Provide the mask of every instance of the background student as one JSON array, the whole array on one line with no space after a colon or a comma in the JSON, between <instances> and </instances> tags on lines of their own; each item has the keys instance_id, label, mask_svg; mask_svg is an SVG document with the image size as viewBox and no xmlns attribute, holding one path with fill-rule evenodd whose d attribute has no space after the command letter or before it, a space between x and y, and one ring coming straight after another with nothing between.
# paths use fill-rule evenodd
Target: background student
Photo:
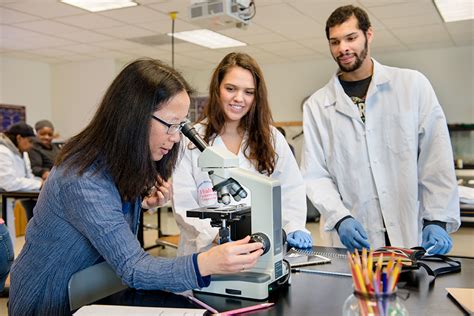
<instances>
[{"instance_id":1,"label":"background student","mask_svg":"<svg viewBox=\"0 0 474 316\"><path fill-rule=\"evenodd\" d=\"M58 154L60 149L58 144L53 143L54 127L50 121L46 120L40 120L35 125L36 134L37 136L29 153L33 175L40 177L45 181L54 163L55 159Z\"/></svg>"},{"instance_id":2,"label":"background student","mask_svg":"<svg viewBox=\"0 0 474 316\"><path fill-rule=\"evenodd\" d=\"M31 148L35 135L32 127L25 123L21 122L13 125L5 132L0 134L0 190L7 191L37 191L43 186L43 180L34 176L32 172L28 152ZM26 199L21 199L20 201L24 207L28 221L33 217L33 209L37 201Z\"/></svg>"},{"instance_id":3,"label":"background student","mask_svg":"<svg viewBox=\"0 0 474 316\"><path fill-rule=\"evenodd\" d=\"M291 246L304 248L312 246L312 238L305 228L306 216L306 198L304 184L295 159L284 137L272 125L272 118L267 96L267 89L261 69L253 58L243 53L230 53L224 57L213 73L209 91L209 101L205 107L203 116L195 127L205 141L214 146L225 148L238 156L240 167L258 173L266 175L281 182L283 223L283 229L288 233L288 241ZM186 210L218 204L216 193L212 189L212 184L207 172L202 172L196 163L201 151L187 143L186 150L183 157L173 175L173 209L181 234L178 256L209 248L218 238L218 228L211 227L209 219L204 220L186 217ZM238 202L250 205L250 193L247 198Z\"/></svg>"},{"instance_id":4,"label":"background student","mask_svg":"<svg viewBox=\"0 0 474 316\"><path fill-rule=\"evenodd\" d=\"M377 248L384 245L411 247L421 245L426 249L433 247L430 252L441 254L449 252L452 245L448 232L455 232L460 224L459 201L453 163L453 156L445 116L428 79L417 71L385 66L371 58L370 47L374 34L367 13L360 8L349 5L336 9L327 20L326 30L330 51L339 68L326 86L314 93L304 105L304 144L301 168L305 179L309 198L323 215L322 235L334 245L340 245L339 241L351 251L355 248L368 247Z\"/></svg>"},{"instance_id":5,"label":"background student","mask_svg":"<svg viewBox=\"0 0 474 316\"><path fill-rule=\"evenodd\" d=\"M143 59L132 62L124 68L109 87L94 117L87 127L64 145L39 197L34 216L27 229L24 247L12 266L10 290L9 311L10 315L46 315L69 314L68 291L68 281L74 273L105 260L127 286L139 289L157 289L180 292L209 285L211 274L235 273L255 264L262 253L262 243L248 244L249 237L210 249L209 251L171 259L153 257L142 249L136 237L141 207L154 207L162 205L170 198L170 186L167 181L174 168L179 149L181 124L187 115L190 102L188 85L178 72L157 60Z\"/></svg>"}]
</instances>

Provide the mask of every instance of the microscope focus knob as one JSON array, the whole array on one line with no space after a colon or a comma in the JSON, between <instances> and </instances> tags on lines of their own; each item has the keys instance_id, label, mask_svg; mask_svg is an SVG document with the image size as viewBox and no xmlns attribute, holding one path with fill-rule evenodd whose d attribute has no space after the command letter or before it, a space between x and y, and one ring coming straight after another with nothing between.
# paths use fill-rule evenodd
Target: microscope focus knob
<instances>
[{"instance_id":1,"label":"microscope focus knob","mask_svg":"<svg viewBox=\"0 0 474 316\"><path fill-rule=\"evenodd\" d=\"M267 253L270 249L271 244L270 240L267 235L266 235L263 233L255 233L251 235L251 237L249 243L258 242L262 243L263 247L262 246L263 251L262 256Z\"/></svg>"}]
</instances>

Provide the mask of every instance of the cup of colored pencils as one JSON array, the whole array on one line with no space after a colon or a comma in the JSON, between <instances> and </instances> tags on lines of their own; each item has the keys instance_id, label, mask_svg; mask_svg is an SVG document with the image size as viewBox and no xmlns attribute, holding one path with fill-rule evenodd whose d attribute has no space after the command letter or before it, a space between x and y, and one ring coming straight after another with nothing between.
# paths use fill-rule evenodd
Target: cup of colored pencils
<instances>
[{"instance_id":1,"label":"cup of colored pencils","mask_svg":"<svg viewBox=\"0 0 474 316\"><path fill-rule=\"evenodd\" d=\"M353 254L348 252L347 257L353 280L354 293L344 302L343 315L379 315L381 316L408 315L407 310L397 297L396 292L398 279L400 275L402 267L402 262L392 257L387 264L384 264L382 256L375 257L372 251L363 248L361 255L357 249Z\"/></svg>"}]
</instances>

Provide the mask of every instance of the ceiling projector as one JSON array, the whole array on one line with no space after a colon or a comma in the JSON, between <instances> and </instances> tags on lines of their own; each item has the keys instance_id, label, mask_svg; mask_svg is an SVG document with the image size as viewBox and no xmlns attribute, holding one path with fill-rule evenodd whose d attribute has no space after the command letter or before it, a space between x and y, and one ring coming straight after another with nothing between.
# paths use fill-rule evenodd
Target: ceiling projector
<instances>
[{"instance_id":1,"label":"ceiling projector","mask_svg":"<svg viewBox=\"0 0 474 316\"><path fill-rule=\"evenodd\" d=\"M208 29L217 30L235 27L243 27L247 25L252 17L253 17L251 7L253 5L253 1L239 0L210 0L208 1L194 1L189 8L190 18L190 22L194 24Z\"/></svg>"}]
</instances>

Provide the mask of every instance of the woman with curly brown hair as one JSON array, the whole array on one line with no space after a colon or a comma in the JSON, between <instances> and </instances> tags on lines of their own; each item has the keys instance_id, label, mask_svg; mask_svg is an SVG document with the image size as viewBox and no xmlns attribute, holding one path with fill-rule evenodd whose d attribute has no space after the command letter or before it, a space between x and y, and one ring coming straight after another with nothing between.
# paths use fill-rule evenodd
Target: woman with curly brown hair
<instances>
[{"instance_id":1,"label":"woman with curly brown hair","mask_svg":"<svg viewBox=\"0 0 474 316\"><path fill-rule=\"evenodd\" d=\"M283 228L288 234L288 241L291 246L304 248L312 245L311 236L305 228L306 214L306 199L304 183L295 159L283 135L272 126L273 120L268 100L266 84L261 69L253 58L243 53L230 53L222 60L213 73L209 90L209 100L201 117L195 127L207 143L213 146L224 147L238 156L240 167L266 175L281 182L282 195ZM177 255L184 255L199 250L208 249L217 239L218 229L211 227L209 219L203 220L186 217L186 210L200 207L218 205L217 196L212 189L212 183L207 173L201 171L196 163L201 151L188 145L185 153L173 175L173 207L176 220L181 231L181 240ZM250 196L239 202L250 205Z\"/></svg>"}]
</instances>

